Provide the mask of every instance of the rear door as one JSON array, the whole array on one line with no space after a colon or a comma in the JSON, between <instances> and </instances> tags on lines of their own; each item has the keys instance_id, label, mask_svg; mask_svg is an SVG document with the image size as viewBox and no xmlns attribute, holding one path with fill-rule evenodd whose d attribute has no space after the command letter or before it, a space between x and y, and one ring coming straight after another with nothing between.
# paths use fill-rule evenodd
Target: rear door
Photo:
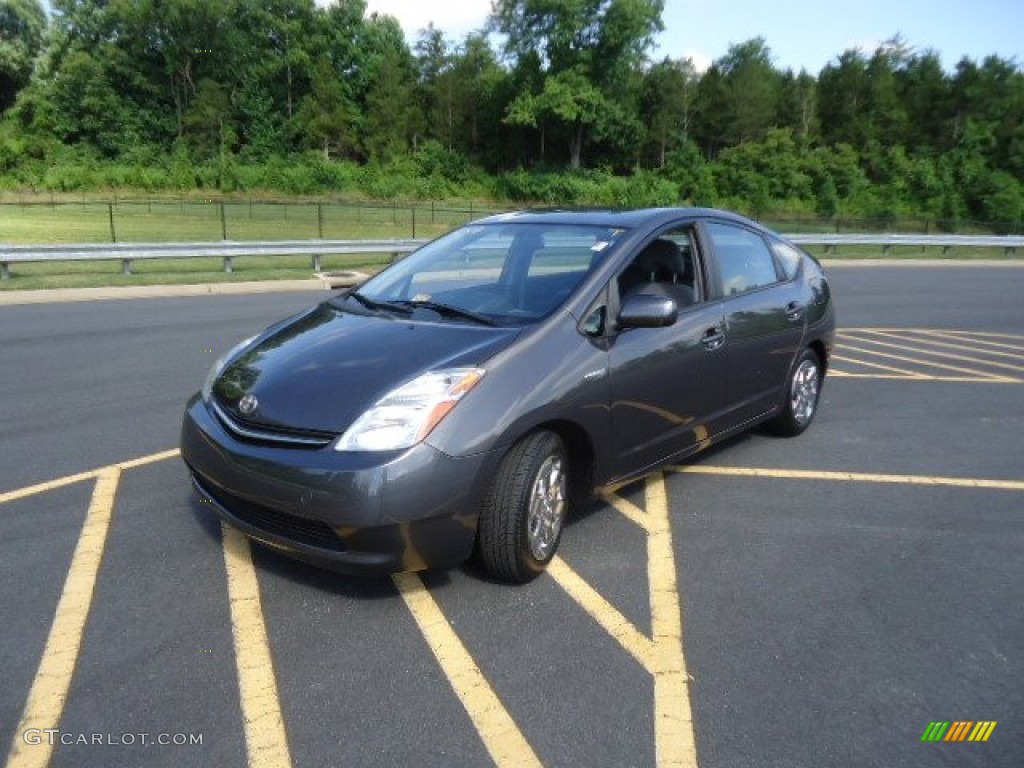
<instances>
[{"instance_id":1,"label":"rear door","mask_svg":"<svg viewBox=\"0 0 1024 768\"><path fill-rule=\"evenodd\" d=\"M779 402L794 357L802 342L806 316L806 309L798 281L788 279L760 232L730 222L708 221L702 224L702 233L710 246L716 290L722 301L728 359L729 398L735 409L733 423L740 424L764 414Z\"/></svg>"}]
</instances>

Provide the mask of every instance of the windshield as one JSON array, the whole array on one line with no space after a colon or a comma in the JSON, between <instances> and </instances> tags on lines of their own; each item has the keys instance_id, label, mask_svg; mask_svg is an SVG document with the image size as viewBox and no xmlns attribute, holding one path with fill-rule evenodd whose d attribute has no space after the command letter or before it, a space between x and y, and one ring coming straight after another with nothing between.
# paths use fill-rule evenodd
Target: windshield
<instances>
[{"instance_id":1,"label":"windshield","mask_svg":"<svg viewBox=\"0 0 1024 768\"><path fill-rule=\"evenodd\" d=\"M457 322L483 322L489 324L522 324L536 321L548 315L565 301L588 272L601 262L622 234L622 229L594 226L539 223L499 223L472 225L457 230L427 245L362 285L354 302L386 311L401 308L410 314L421 312Z\"/></svg>"}]
</instances>

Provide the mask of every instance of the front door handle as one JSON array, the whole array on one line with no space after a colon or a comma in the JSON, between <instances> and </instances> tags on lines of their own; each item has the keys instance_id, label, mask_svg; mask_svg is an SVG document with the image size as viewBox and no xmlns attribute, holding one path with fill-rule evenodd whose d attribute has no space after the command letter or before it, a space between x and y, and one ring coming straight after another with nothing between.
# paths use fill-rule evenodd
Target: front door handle
<instances>
[{"instance_id":1,"label":"front door handle","mask_svg":"<svg viewBox=\"0 0 1024 768\"><path fill-rule=\"evenodd\" d=\"M713 351L718 349L725 343L725 334L724 329L720 326L716 326L707 329L704 333L701 340L704 346L707 351Z\"/></svg>"},{"instance_id":2,"label":"front door handle","mask_svg":"<svg viewBox=\"0 0 1024 768\"><path fill-rule=\"evenodd\" d=\"M786 312L788 320L792 322L796 322L801 320L804 314L805 308L800 302L793 301L786 304Z\"/></svg>"}]
</instances>

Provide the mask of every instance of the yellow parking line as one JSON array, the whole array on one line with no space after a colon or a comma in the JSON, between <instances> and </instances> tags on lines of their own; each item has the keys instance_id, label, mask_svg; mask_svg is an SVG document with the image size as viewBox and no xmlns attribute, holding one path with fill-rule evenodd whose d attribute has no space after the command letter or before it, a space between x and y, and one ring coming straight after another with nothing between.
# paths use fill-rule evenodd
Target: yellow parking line
<instances>
[{"instance_id":1,"label":"yellow parking line","mask_svg":"<svg viewBox=\"0 0 1024 768\"><path fill-rule=\"evenodd\" d=\"M999 378L999 379L980 378L973 376L940 376L928 375L910 376L899 374L884 374L852 373L836 369L830 367L828 377L912 381L962 383L1007 384L1014 384L1021 383L1016 380Z\"/></svg>"},{"instance_id":2,"label":"yellow parking line","mask_svg":"<svg viewBox=\"0 0 1024 768\"><path fill-rule=\"evenodd\" d=\"M555 580L588 614L651 674L655 674L655 647L651 640L642 633L598 592L584 580L560 557L556 556L549 564L548 571Z\"/></svg>"},{"instance_id":3,"label":"yellow parking line","mask_svg":"<svg viewBox=\"0 0 1024 768\"><path fill-rule=\"evenodd\" d=\"M122 470L129 469L160 461L180 455L179 449L173 449L144 456L128 461L116 463L108 466L66 476L45 482L5 492L0 494L0 504L63 487L96 477L112 467L116 467Z\"/></svg>"},{"instance_id":4,"label":"yellow parking line","mask_svg":"<svg viewBox=\"0 0 1024 768\"><path fill-rule=\"evenodd\" d=\"M920 329L916 333L932 336L950 336L954 338L961 338L965 341L969 341L975 345L982 345L999 349L1009 349L1018 352L1024 352L1024 346L992 341L981 337L990 336L990 334L979 334L970 332L956 331L942 331L927 329ZM1019 336L1001 335L996 335L995 338L1007 338L1020 340L1024 341L1024 337Z\"/></svg>"},{"instance_id":5,"label":"yellow parking line","mask_svg":"<svg viewBox=\"0 0 1024 768\"><path fill-rule=\"evenodd\" d=\"M831 378L847 378L870 379L895 380L908 381L925 381L936 380L936 377L927 376L923 377L911 376L899 374L853 373L829 367L828 376ZM976 379L969 379L969 381L976 381Z\"/></svg>"},{"instance_id":6,"label":"yellow parking line","mask_svg":"<svg viewBox=\"0 0 1024 768\"><path fill-rule=\"evenodd\" d=\"M252 561L250 546L245 536L235 529L222 524L222 536L242 713L250 768L288 767L292 764L260 598L259 585Z\"/></svg>"},{"instance_id":7,"label":"yellow parking line","mask_svg":"<svg viewBox=\"0 0 1024 768\"><path fill-rule=\"evenodd\" d=\"M967 355L961 355L949 352L943 352L938 350L928 349L918 346L908 348L907 344L897 344L863 337L854 339L859 342L887 348L908 351L919 354L990 366L1015 371L1024 371L1024 366L1005 363L975 357Z\"/></svg>"},{"instance_id":8,"label":"yellow parking line","mask_svg":"<svg viewBox=\"0 0 1024 768\"><path fill-rule=\"evenodd\" d=\"M29 729L50 729L58 727L80 651L85 625L89 614L109 528L120 475L118 467L101 470L97 479L87 516L77 543L45 647L8 759L7 768L45 768L51 759L53 748L48 738L43 738L38 745L25 745L22 736Z\"/></svg>"},{"instance_id":9,"label":"yellow parking line","mask_svg":"<svg viewBox=\"0 0 1024 768\"><path fill-rule=\"evenodd\" d=\"M607 489L601 491L600 495L605 502L611 505L624 516L632 522L646 531L648 527L647 515L644 511L628 500Z\"/></svg>"},{"instance_id":10,"label":"yellow parking line","mask_svg":"<svg viewBox=\"0 0 1024 768\"><path fill-rule=\"evenodd\" d=\"M972 343L953 343L946 341L940 341L930 337L922 332L912 332L908 334L902 334L886 331L870 331L872 335L912 342L912 343L983 354L990 357L1008 358L1012 360L1024 361L1024 354L1007 352L980 348L968 337L953 337L959 341Z\"/></svg>"},{"instance_id":11,"label":"yellow parking line","mask_svg":"<svg viewBox=\"0 0 1024 768\"><path fill-rule=\"evenodd\" d=\"M954 371L991 379L1018 383L1018 379L985 372L975 369L961 367L946 363L942 363L928 360L900 355L854 346L844 342L841 349L850 350L875 356L903 361L950 371ZM869 341L867 343L879 343Z\"/></svg>"},{"instance_id":12,"label":"yellow parking line","mask_svg":"<svg viewBox=\"0 0 1024 768\"><path fill-rule=\"evenodd\" d=\"M116 464L122 469L130 469L176 457L180 455L180 449L173 449L152 454Z\"/></svg>"},{"instance_id":13,"label":"yellow parking line","mask_svg":"<svg viewBox=\"0 0 1024 768\"><path fill-rule=\"evenodd\" d=\"M392 577L426 641L478 732L493 760L499 767L542 766L535 753L466 648L421 580L415 573L401 573Z\"/></svg>"},{"instance_id":14,"label":"yellow parking line","mask_svg":"<svg viewBox=\"0 0 1024 768\"><path fill-rule=\"evenodd\" d=\"M92 470L86 472L78 473L53 480L17 489L0 494L0 504L31 496L36 494L66 486L96 477L103 470Z\"/></svg>"},{"instance_id":15,"label":"yellow parking line","mask_svg":"<svg viewBox=\"0 0 1024 768\"><path fill-rule=\"evenodd\" d=\"M837 354L835 354L831 359L863 366L885 370L900 374L907 378L930 378L928 375L909 370L872 362Z\"/></svg>"},{"instance_id":16,"label":"yellow parking line","mask_svg":"<svg viewBox=\"0 0 1024 768\"><path fill-rule=\"evenodd\" d=\"M1024 481L934 476L862 473L852 472L796 470L726 466L698 465L668 466L669 470L682 473L730 476L740 476L785 479L799 479L899 484L974 488L1019 491L1024 491Z\"/></svg>"},{"instance_id":17,"label":"yellow parking line","mask_svg":"<svg viewBox=\"0 0 1024 768\"><path fill-rule=\"evenodd\" d=\"M697 766L697 742L694 730L685 652L683 648L683 620L676 575L676 563L672 548L672 532L669 515L664 472L648 475L645 493L651 526L647 542L647 577L651 592L651 633L655 648L654 671L654 737L658 766Z\"/></svg>"},{"instance_id":18,"label":"yellow parking line","mask_svg":"<svg viewBox=\"0 0 1024 768\"><path fill-rule=\"evenodd\" d=\"M1024 340L1024 336L1017 334L1011 334L987 332L975 331L970 331L958 329L947 331L940 331L937 329L933 329L932 332L940 332L982 337L1010 339L1017 340Z\"/></svg>"}]
</instances>

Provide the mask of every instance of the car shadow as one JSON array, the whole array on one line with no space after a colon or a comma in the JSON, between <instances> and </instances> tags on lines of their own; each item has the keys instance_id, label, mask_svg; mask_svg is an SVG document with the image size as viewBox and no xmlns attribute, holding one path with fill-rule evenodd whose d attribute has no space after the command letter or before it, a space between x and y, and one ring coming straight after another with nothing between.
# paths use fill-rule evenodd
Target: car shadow
<instances>
[{"instance_id":1,"label":"car shadow","mask_svg":"<svg viewBox=\"0 0 1024 768\"><path fill-rule=\"evenodd\" d=\"M312 565L286 556L269 547L247 537L252 553L254 567L259 571L323 592L349 598L364 600L393 599L398 596L397 588L390 576L353 576ZM194 492L189 492L185 502L199 525L210 538L221 543L221 520L209 504L202 502ZM447 586L451 579L446 570L432 571L429 583L432 588Z\"/></svg>"},{"instance_id":2,"label":"car shadow","mask_svg":"<svg viewBox=\"0 0 1024 768\"><path fill-rule=\"evenodd\" d=\"M255 567L259 570L318 591L361 600L394 599L398 590L390 576L355 576L336 572L288 557L257 541L249 539ZM490 576L474 553L465 563L445 569L432 569L418 573L425 585L432 590L447 587L452 581L452 572L458 572L477 581L505 587L514 586ZM687 466L715 459L719 455L762 434L774 437L769 431L759 429L731 437L683 460L674 463L675 466ZM202 502L193 491L189 491L185 501L197 522L207 535L219 543L221 539L221 520L208 503ZM581 524L595 515L609 511L610 507L599 495L575 503L565 523L566 529ZM645 477L641 477L617 489L614 493L643 508Z\"/></svg>"}]
</instances>

